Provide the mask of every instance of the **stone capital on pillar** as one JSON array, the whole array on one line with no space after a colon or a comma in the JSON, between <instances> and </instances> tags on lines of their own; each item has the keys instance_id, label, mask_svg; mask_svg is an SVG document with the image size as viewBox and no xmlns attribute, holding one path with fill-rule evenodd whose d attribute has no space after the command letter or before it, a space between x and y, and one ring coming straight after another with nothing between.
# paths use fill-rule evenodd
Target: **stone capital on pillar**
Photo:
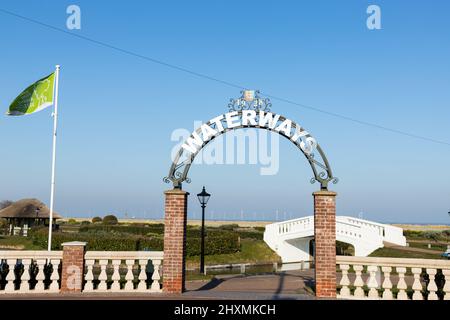
<instances>
[{"instance_id":1,"label":"stone capital on pillar","mask_svg":"<svg viewBox=\"0 0 450 320\"><path fill-rule=\"evenodd\" d=\"M164 193L166 196L169 195L178 195L182 196L183 195L189 195L189 192L188 192L181 189L175 188L173 189L172 189L164 191Z\"/></svg>"},{"instance_id":2,"label":"stone capital on pillar","mask_svg":"<svg viewBox=\"0 0 450 320\"><path fill-rule=\"evenodd\" d=\"M72 241L74 242L66 242L61 244L63 247L62 272L61 275L61 293L76 292L81 292L84 278L84 256L85 252L86 242Z\"/></svg>"},{"instance_id":3,"label":"stone capital on pillar","mask_svg":"<svg viewBox=\"0 0 450 320\"><path fill-rule=\"evenodd\" d=\"M316 296L324 298L336 298L336 202L335 202L337 193L325 190L321 190L313 193L314 199L314 223L315 245L315 272Z\"/></svg>"},{"instance_id":4,"label":"stone capital on pillar","mask_svg":"<svg viewBox=\"0 0 450 320\"><path fill-rule=\"evenodd\" d=\"M187 214L187 200L189 193L180 189L172 189L164 192L165 196L165 209L164 250L163 273L163 293L179 294L184 291L185 277L186 232Z\"/></svg>"},{"instance_id":5,"label":"stone capital on pillar","mask_svg":"<svg viewBox=\"0 0 450 320\"><path fill-rule=\"evenodd\" d=\"M333 197L337 196L337 193L332 191L325 190L321 190L319 191L313 192L313 196L322 196Z\"/></svg>"}]
</instances>

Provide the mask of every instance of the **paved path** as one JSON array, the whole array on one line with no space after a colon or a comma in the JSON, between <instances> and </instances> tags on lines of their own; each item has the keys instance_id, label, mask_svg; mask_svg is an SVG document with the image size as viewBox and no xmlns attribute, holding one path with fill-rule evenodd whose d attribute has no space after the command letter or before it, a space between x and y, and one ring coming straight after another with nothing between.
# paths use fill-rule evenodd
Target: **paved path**
<instances>
[{"instance_id":1,"label":"paved path","mask_svg":"<svg viewBox=\"0 0 450 320\"><path fill-rule=\"evenodd\" d=\"M308 287L313 279L313 270L306 270L302 271L296 271L282 272L275 274L247 275L222 275L207 281L199 280L186 282L186 292L181 295L149 294L135 293L120 294L114 293L107 293L59 294L47 294L43 295L29 294L1 295L1 299L95 299L111 299L140 300L167 299L186 300L223 299L231 300L236 299L244 300L248 299L265 300L281 299L284 300L308 300L315 299Z\"/></svg>"}]
</instances>

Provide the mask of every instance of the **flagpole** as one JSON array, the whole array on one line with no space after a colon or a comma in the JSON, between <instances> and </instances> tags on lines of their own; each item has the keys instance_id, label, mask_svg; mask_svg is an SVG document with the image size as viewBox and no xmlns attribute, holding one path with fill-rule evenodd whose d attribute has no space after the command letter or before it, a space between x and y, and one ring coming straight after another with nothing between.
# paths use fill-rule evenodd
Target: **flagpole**
<instances>
[{"instance_id":1,"label":"flagpole","mask_svg":"<svg viewBox=\"0 0 450 320\"><path fill-rule=\"evenodd\" d=\"M59 79L59 74L60 66L56 64L55 79L54 107L53 117L54 117L53 139L52 158L51 181L50 209L49 223L48 242L48 251L51 251L52 233L53 218L54 200L55 178L55 172L56 150L57 123L58 113L58 101Z\"/></svg>"}]
</instances>

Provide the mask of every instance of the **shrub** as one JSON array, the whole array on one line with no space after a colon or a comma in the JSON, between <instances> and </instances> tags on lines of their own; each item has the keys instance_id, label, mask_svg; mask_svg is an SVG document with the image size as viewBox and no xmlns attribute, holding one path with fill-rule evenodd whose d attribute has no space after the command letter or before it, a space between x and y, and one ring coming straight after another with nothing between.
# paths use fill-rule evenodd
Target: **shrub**
<instances>
[{"instance_id":1,"label":"shrub","mask_svg":"<svg viewBox=\"0 0 450 320\"><path fill-rule=\"evenodd\" d=\"M71 241L82 241L87 242L87 250L102 251L123 251L154 250L158 251L163 250L163 238L161 235L148 237L144 236L136 235L113 234L99 231L95 233L72 233L54 232L52 236L52 250L62 250L61 243ZM205 239L205 255L233 253L240 250L238 235L233 233L216 237L214 236L207 236ZM35 245L45 249L47 245L48 231L45 227L40 229L35 229L30 231L30 237ZM200 254L200 248L201 238L187 238L186 248L188 256L195 256Z\"/></svg>"},{"instance_id":2,"label":"shrub","mask_svg":"<svg viewBox=\"0 0 450 320\"><path fill-rule=\"evenodd\" d=\"M423 234L425 238L435 241L437 241L439 238L439 234L436 232L424 232Z\"/></svg>"},{"instance_id":3,"label":"shrub","mask_svg":"<svg viewBox=\"0 0 450 320\"><path fill-rule=\"evenodd\" d=\"M237 234L233 234L226 236L215 237L207 236L205 238L205 255L225 254L238 252L240 250L240 246ZM195 256L200 255L201 251L201 238L187 238L186 248L186 252L187 256Z\"/></svg>"},{"instance_id":4,"label":"shrub","mask_svg":"<svg viewBox=\"0 0 450 320\"><path fill-rule=\"evenodd\" d=\"M445 238L449 238L450 236L450 230L444 230L443 229L442 234Z\"/></svg>"},{"instance_id":5,"label":"shrub","mask_svg":"<svg viewBox=\"0 0 450 320\"><path fill-rule=\"evenodd\" d=\"M263 233L255 231L241 231L243 232L238 232L238 235L243 239L248 239L263 240Z\"/></svg>"},{"instance_id":6,"label":"shrub","mask_svg":"<svg viewBox=\"0 0 450 320\"><path fill-rule=\"evenodd\" d=\"M102 218L97 216L93 218L92 219L92 223L101 223L102 222Z\"/></svg>"},{"instance_id":7,"label":"shrub","mask_svg":"<svg viewBox=\"0 0 450 320\"><path fill-rule=\"evenodd\" d=\"M239 228L239 225L237 224L228 224L224 225L221 225L219 228L223 230L227 230L232 231L235 229Z\"/></svg>"},{"instance_id":8,"label":"shrub","mask_svg":"<svg viewBox=\"0 0 450 320\"><path fill-rule=\"evenodd\" d=\"M88 221L85 220L81 222L81 225L88 225L92 222Z\"/></svg>"},{"instance_id":9,"label":"shrub","mask_svg":"<svg viewBox=\"0 0 450 320\"><path fill-rule=\"evenodd\" d=\"M79 232L89 232L93 233L100 232L124 233L142 235L146 235L149 233L164 234L164 224L136 225L104 225L94 224L96 225L82 226L79 230Z\"/></svg>"},{"instance_id":10,"label":"shrub","mask_svg":"<svg viewBox=\"0 0 450 320\"><path fill-rule=\"evenodd\" d=\"M108 225L114 225L118 224L118 220L116 216L112 215L106 215L103 219L103 224Z\"/></svg>"},{"instance_id":11,"label":"shrub","mask_svg":"<svg viewBox=\"0 0 450 320\"><path fill-rule=\"evenodd\" d=\"M76 224L77 224L77 221L74 219L72 218L68 220L68 224L73 224L71 225Z\"/></svg>"},{"instance_id":12,"label":"shrub","mask_svg":"<svg viewBox=\"0 0 450 320\"><path fill-rule=\"evenodd\" d=\"M261 232L265 232L265 227L254 227L255 230Z\"/></svg>"}]
</instances>

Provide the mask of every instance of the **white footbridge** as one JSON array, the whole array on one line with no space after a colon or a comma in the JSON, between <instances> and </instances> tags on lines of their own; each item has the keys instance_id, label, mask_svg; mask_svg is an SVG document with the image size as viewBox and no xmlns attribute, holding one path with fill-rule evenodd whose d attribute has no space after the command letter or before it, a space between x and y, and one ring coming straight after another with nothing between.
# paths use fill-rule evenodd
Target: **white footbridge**
<instances>
[{"instance_id":1,"label":"white footbridge","mask_svg":"<svg viewBox=\"0 0 450 320\"><path fill-rule=\"evenodd\" d=\"M302 261L312 261L313 257L313 246L311 242L314 238L314 216L309 216L296 219L270 224L265 227L264 240L272 250L274 250L281 258L283 263L296 263ZM403 235L403 229L398 227L352 217L348 216L336 216L336 240L353 245L355 252L355 256L365 257L377 249L383 247L385 242L388 243L401 246L406 246L406 239Z\"/></svg>"}]
</instances>

